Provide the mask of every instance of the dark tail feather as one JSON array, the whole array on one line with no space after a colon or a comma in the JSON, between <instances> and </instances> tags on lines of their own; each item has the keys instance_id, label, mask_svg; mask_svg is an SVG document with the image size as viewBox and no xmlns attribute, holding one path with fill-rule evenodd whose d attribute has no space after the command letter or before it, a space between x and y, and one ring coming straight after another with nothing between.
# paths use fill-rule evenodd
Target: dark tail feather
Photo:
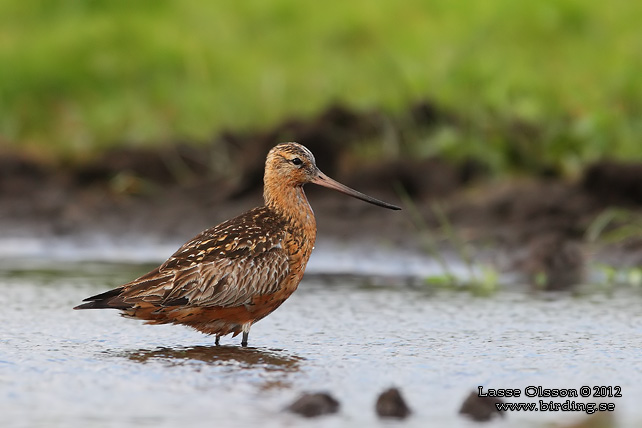
<instances>
[{"instance_id":1,"label":"dark tail feather","mask_svg":"<svg viewBox=\"0 0 642 428\"><path fill-rule=\"evenodd\" d=\"M88 302L75 307L72 309L101 309L105 308L122 309L127 309L131 307L131 305L124 302L123 298L119 296L123 289L124 288L120 287L85 299L82 301Z\"/></svg>"}]
</instances>

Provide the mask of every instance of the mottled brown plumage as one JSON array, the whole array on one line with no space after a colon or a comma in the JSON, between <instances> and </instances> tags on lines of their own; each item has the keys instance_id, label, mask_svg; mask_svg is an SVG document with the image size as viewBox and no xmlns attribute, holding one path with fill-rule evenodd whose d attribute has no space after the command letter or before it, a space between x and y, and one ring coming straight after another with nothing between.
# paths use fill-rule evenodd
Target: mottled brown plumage
<instances>
[{"instance_id":1,"label":"mottled brown plumage","mask_svg":"<svg viewBox=\"0 0 642 428\"><path fill-rule=\"evenodd\" d=\"M371 203L391 209L399 208L359 193L329 178L316 167L313 155L302 145L295 143L284 143L273 148L267 156L264 183L265 206L253 209L201 233L183 245L162 265L145 275L120 287L85 299L86 303L73 309L115 308L122 311L125 316L142 319L154 324L172 323L188 325L204 333L216 335L216 344L221 335L244 333L242 344L246 345L250 326L276 309L295 291L302 278L316 238L316 225L314 216L303 191L303 185L310 182L331 188Z\"/></svg>"}]
</instances>

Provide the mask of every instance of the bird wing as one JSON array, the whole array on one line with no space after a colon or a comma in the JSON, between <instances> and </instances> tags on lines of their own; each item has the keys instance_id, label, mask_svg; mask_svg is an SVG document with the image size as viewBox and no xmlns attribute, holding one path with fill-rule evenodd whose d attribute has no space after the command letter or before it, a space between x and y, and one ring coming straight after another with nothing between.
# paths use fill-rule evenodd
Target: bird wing
<instances>
[{"instance_id":1,"label":"bird wing","mask_svg":"<svg viewBox=\"0 0 642 428\"><path fill-rule=\"evenodd\" d=\"M155 270L125 285L119 296L127 303L135 304L140 301L162 306L232 307L250 304L255 296L270 294L278 291L280 285L290 272L288 255L281 245L283 237L278 228L271 233L261 222L261 211L251 212L205 231L181 247L165 263Z\"/></svg>"}]
</instances>

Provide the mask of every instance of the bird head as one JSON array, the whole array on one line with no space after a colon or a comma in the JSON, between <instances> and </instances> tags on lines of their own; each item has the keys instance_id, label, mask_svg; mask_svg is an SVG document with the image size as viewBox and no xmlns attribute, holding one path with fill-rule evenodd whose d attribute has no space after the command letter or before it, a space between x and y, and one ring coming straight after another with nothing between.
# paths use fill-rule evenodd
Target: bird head
<instances>
[{"instance_id":1,"label":"bird head","mask_svg":"<svg viewBox=\"0 0 642 428\"><path fill-rule=\"evenodd\" d=\"M305 147L299 143L290 142L280 144L271 149L266 160L265 182L266 190L273 186L288 186L295 187L310 183L333 189L342 193L375 205L390 209L397 210L401 208L366 195L340 183L324 174L316 165L314 155Z\"/></svg>"}]
</instances>

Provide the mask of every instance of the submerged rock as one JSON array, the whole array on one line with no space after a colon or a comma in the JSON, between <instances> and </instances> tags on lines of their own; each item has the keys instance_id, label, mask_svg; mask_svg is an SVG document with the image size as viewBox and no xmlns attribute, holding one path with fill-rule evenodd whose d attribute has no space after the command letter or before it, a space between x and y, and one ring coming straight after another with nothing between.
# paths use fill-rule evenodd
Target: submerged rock
<instances>
[{"instance_id":1,"label":"submerged rock","mask_svg":"<svg viewBox=\"0 0 642 428\"><path fill-rule=\"evenodd\" d=\"M403 419L409 416L412 412L405 402L400 392L397 388L390 388L379 395L376 404L376 412L380 417L387 418L394 418Z\"/></svg>"},{"instance_id":2,"label":"submerged rock","mask_svg":"<svg viewBox=\"0 0 642 428\"><path fill-rule=\"evenodd\" d=\"M489 421L495 416L503 417L505 415L496 409L496 403L503 403L502 399L495 397L480 397L477 392L471 392L464 401L459 411L459 413L467 416L476 421L481 422Z\"/></svg>"},{"instance_id":3,"label":"submerged rock","mask_svg":"<svg viewBox=\"0 0 642 428\"><path fill-rule=\"evenodd\" d=\"M291 412L310 418L328 414L336 413L338 410L340 405L337 400L327 393L305 393L289 406L285 409Z\"/></svg>"}]
</instances>

